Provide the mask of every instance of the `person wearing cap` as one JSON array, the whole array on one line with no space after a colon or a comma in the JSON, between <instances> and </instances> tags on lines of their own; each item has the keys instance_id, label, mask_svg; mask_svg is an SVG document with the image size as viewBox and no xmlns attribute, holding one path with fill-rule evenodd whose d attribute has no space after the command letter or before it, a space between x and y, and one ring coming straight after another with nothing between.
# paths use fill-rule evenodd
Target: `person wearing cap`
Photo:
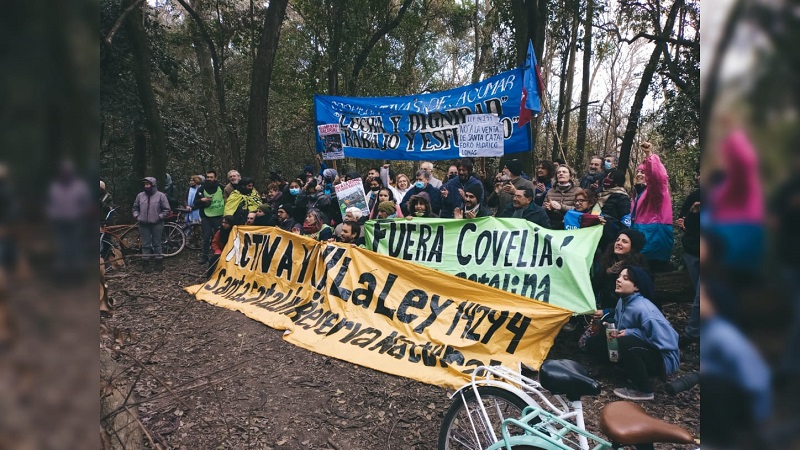
<instances>
[{"instance_id":1,"label":"person wearing cap","mask_svg":"<svg viewBox=\"0 0 800 450\"><path fill-rule=\"evenodd\" d=\"M441 189L442 203L442 207L439 216L443 218L454 218L454 209L458 208L462 208L465 187L477 185L482 187L482 183L478 178L473 175L473 163L469 159L465 158L458 161L457 166L450 166L456 168L456 176L449 179ZM480 203L484 203L482 188L479 200Z\"/></svg>"},{"instance_id":2,"label":"person wearing cap","mask_svg":"<svg viewBox=\"0 0 800 450\"><path fill-rule=\"evenodd\" d=\"M292 209L291 205L283 204L276 209L277 225L279 228L285 231L290 232L296 227L296 223L292 216Z\"/></svg>"},{"instance_id":3,"label":"person wearing cap","mask_svg":"<svg viewBox=\"0 0 800 450\"><path fill-rule=\"evenodd\" d=\"M408 202L409 214L405 215L407 219L411 219L415 217L434 218L438 217L432 210L429 196L427 192L421 192L418 194L412 195Z\"/></svg>"},{"instance_id":4,"label":"person wearing cap","mask_svg":"<svg viewBox=\"0 0 800 450\"><path fill-rule=\"evenodd\" d=\"M522 190L526 188L535 189L532 182L521 177L523 169L522 163L518 160L514 159L506 162L506 163L498 177L501 183L495 185L494 193L490 194L486 201L488 206L495 208L495 216L500 217L508 206L512 204L514 196L517 190Z\"/></svg>"},{"instance_id":5,"label":"person wearing cap","mask_svg":"<svg viewBox=\"0 0 800 450\"><path fill-rule=\"evenodd\" d=\"M616 304L618 297L615 293L615 282L622 268L628 265L634 264L638 266L648 268L646 258L640 253L645 244L645 238L643 234L635 230L627 228L617 232L613 245L608 246L601 254L593 269L592 283L596 301L598 308L611 308Z\"/></svg>"},{"instance_id":6,"label":"person wearing cap","mask_svg":"<svg viewBox=\"0 0 800 450\"><path fill-rule=\"evenodd\" d=\"M464 188L463 201L462 208L454 208L454 219L472 219L480 217L488 217L494 215L490 208L481 203L480 199L483 194L483 188L482 184L472 184Z\"/></svg>"},{"instance_id":7,"label":"person wearing cap","mask_svg":"<svg viewBox=\"0 0 800 450\"><path fill-rule=\"evenodd\" d=\"M442 205L441 192L430 183L431 177L430 173L422 169L418 169L415 174L416 181L411 189L405 195L400 204L402 212L407 216L414 214L414 210L410 209L409 202L412 196L422 193L427 194L427 199L431 208L431 213L437 217Z\"/></svg>"},{"instance_id":8,"label":"person wearing cap","mask_svg":"<svg viewBox=\"0 0 800 450\"><path fill-rule=\"evenodd\" d=\"M648 142L644 142L639 146L646 156L640 168L642 173L645 186L644 191L635 199L631 215L632 219L632 227L643 233L647 239L646 244L642 252L648 260L651 269L658 271L671 271L670 261L674 242L672 203L668 182L668 173L659 156L653 153L653 145Z\"/></svg>"},{"instance_id":9,"label":"person wearing cap","mask_svg":"<svg viewBox=\"0 0 800 450\"><path fill-rule=\"evenodd\" d=\"M654 394L650 377L655 376L665 378L676 371L679 365L678 334L662 313L650 300L654 291L653 281L645 268L630 264L621 270L615 284L615 291L619 298L614 310L599 310L594 313L595 318L616 324L616 330L612 330L610 337L617 339L619 348L619 363L632 383L632 387L625 387L614 389L614 394L623 399L636 401L653 400ZM601 361L608 361L607 342L604 332L589 338L586 346L588 351Z\"/></svg>"},{"instance_id":10,"label":"person wearing cap","mask_svg":"<svg viewBox=\"0 0 800 450\"><path fill-rule=\"evenodd\" d=\"M145 177L142 181L143 191L138 194L132 206L132 215L139 225L139 230L142 247L142 267L145 272L151 272L153 263L157 270L163 269L162 238L165 218L170 214L171 210L167 196L158 190L155 177Z\"/></svg>"}]
</instances>

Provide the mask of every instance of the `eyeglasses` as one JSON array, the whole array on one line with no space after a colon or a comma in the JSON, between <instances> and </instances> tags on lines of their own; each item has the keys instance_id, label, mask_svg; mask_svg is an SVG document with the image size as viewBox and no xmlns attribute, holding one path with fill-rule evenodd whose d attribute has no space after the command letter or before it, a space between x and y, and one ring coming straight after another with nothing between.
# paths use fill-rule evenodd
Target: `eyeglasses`
<instances>
[{"instance_id":1,"label":"eyeglasses","mask_svg":"<svg viewBox=\"0 0 800 450\"><path fill-rule=\"evenodd\" d=\"M574 203L585 203L588 201L585 199L575 199Z\"/></svg>"}]
</instances>

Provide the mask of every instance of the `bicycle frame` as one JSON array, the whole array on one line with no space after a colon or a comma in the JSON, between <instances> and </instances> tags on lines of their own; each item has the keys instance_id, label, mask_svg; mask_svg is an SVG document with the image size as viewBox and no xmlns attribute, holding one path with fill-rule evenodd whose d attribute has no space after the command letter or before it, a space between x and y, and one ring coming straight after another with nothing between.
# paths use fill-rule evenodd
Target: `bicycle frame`
<instances>
[{"instance_id":1,"label":"bicycle frame","mask_svg":"<svg viewBox=\"0 0 800 450\"><path fill-rule=\"evenodd\" d=\"M567 402L559 395L551 394L552 398L556 400L557 405L552 402L545 393L549 393L539 382L523 375L522 373L503 366L478 366L471 375L471 382L458 390L451 398L459 395L462 402L466 403L464 396L465 389L472 389L480 409L480 415L485 424L491 423L478 389L482 386L491 386L506 390L516 395L529 405L542 409L540 402L557 417L562 420L575 420L574 426L585 431L585 422L581 400ZM589 445L586 437L579 434L580 450L589 450ZM487 426L495 442L499 440L492 426ZM469 416L473 432L478 434L476 425Z\"/></svg>"},{"instance_id":2,"label":"bicycle frame","mask_svg":"<svg viewBox=\"0 0 800 450\"><path fill-rule=\"evenodd\" d=\"M504 420L501 431L503 440L492 445L487 450L511 449L515 445L524 445L533 446L546 450L572 450L573 448L564 443L567 434L573 433L578 436L580 448L589 449L589 439L597 444L590 449L595 450L614 450L613 444L584 429L585 427L574 424L537 406L535 407L530 406L525 408L520 418L509 418ZM511 436L508 431L509 424L526 431L524 435L516 436ZM530 424L534 419L540 419L536 424Z\"/></svg>"}]
</instances>

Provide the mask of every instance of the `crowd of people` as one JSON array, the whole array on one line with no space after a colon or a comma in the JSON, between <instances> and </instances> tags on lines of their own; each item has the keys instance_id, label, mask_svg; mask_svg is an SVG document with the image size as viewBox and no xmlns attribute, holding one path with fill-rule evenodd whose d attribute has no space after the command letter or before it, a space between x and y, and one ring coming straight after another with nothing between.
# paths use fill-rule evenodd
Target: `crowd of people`
<instances>
[{"instance_id":1,"label":"crowd of people","mask_svg":"<svg viewBox=\"0 0 800 450\"><path fill-rule=\"evenodd\" d=\"M476 173L472 160L464 158L447 167L447 179L437 179L431 162L423 162L412 176L395 172L390 164L369 168L366 173L350 172L343 175L323 164L318 174L309 166L290 180L274 172L264 188L234 169L227 172L224 182L213 169L191 177L185 202L181 201L190 211L186 220L201 222L204 242L200 263L213 267L224 249L234 225L272 226L321 241L332 241L364 246L363 224L368 220L431 218L472 219L488 216L523 219L547 229L573 229L592 226L604 227L591 274L598 310L595 316L617 321L621 364L632 373L633 387L618 389L617 396L641 401L653 398L648 376L670 374L678 365L679 334L673 330L652 299L653 271L666 270L672 251L672 207L665 168L649 142L639 145L645 157L628 192L625 171L616 168L616 156L592 156L584 173L578 178L576 171L562 161L539 161L534 178L524 173L522 162L510 158L492 179ZM159 230L170 208L166 195L157 191L155 178L142 179L143 191L137 196L133 208L134 217L140 222L144 253L160 266ZM698 220L699 199L694 195L677 224L686 231L687 261L695 283L698 253L693 244L699 231ZM362 179L369 214L352 206L341 212L334 186L355 179ZM696 342L700 312L693 310L690 323L680 339L681 344ZM589 342L587 349L599 347L597 343Z\"/></svg>"}]
</instances>

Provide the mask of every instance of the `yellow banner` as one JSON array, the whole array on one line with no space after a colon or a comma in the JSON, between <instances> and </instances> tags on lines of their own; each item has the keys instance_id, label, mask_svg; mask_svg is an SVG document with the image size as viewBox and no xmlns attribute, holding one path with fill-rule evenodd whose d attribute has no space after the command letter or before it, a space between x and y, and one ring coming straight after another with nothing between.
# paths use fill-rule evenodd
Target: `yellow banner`
<instances>
[{"instance_id":1,"label":"yellow banner","mask_svg":"<svg viewBox=\"0 0 800 450\"><path fill-rule=\"evenodd\" d=\"M558 331L571 315L571 311L453 276L436 270L351 246L322 243L272 227L241 226L234 229L215 272L205 284L185 288L199 299L221 307L238 311L273 328L288 330L283 339L306 349L385 372L445 387L457 388L465 383L474 367L487 364L500 364L511 367L524 363L537 369L546 356Z\"/></svg>"}]
</instances>

